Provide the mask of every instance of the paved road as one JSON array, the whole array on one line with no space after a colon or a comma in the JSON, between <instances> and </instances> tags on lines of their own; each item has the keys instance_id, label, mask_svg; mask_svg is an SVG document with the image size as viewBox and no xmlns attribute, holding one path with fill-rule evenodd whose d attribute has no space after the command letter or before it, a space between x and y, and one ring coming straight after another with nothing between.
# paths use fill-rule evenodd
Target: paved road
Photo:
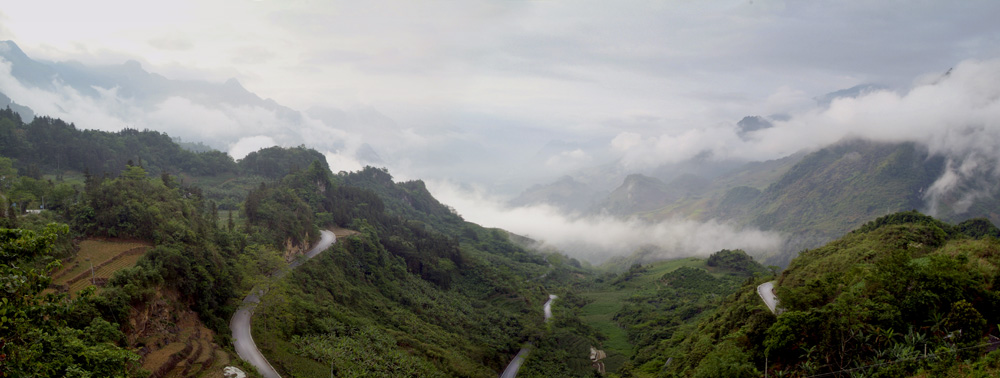
<instances>
[{"instance_id":1,"label":"paved road","mask_svg":"<svg viewBox=\"0 0 1000 378\"><path fill-rule=\"evenodd\" d=\"M553 300L557 298L556 294L555 296L550 294L549 296L549 300L545 302L543 306L544 314L544 320L547 322L552 317L551 304Z\"/></svg>"},{"instance_id":2,"label":"paved road","mask_svg":"<svg viewBox=\"0 0 1000 378\"><path fill-rule=\"evenodd\" d=\"M266 378L280 378L280 376L267 361L257 348L251 334L250 320L259 300L259 296L263 294L263 290L255 289L245 298L241 307L233 316L230 325L234 346L240 358L246 361L256 368L259 373ZM323 229L321 233L321 240L309 251L304 256L289 264L289 270L300 265L305 261L314 257L331 246L336 240L334 233ZM282 270L272 275L272 277L279 277L285 274L288 270Z\"/></svg>"},{"instance_id":3,"label":"paved road","mask_svg":"<svg viewBox=\"0 0 1000 378\"><path fill-rule=\"evenodd\" d=\"M517 373L519 369L523 363L525 358L530 351L531 344L529 346L521 349L518 354L514 357L507 367L500 376L500 378L515 378Z\"/></svg>"},{"instance_id":4,"label":"paved road","mask_svg":"<svg viewBox=\"0 0 1000 378\"><path fill-rule=\"evenodd\" d=\"M511 361L499 377L501 378L515 378L519 369L530 351L533 345L529 343L526 347L522 348L518 353ZM553 300L558 296L549 294L549 299L543 304L544 318L546 322L552 317L551 306Z\"/></svg>"},{"instance_id":5,"label":"paved road","mask_svg":"<svg viewBox=\"0 0 1000 378\"><path fill-rule=\"evenodd\" d=\"M773 289L774 281L770 281L762 284L757 287L758 294L765 303L772 313L777 313L778 298L774 294Z\"/></svg>"}]
</instances>

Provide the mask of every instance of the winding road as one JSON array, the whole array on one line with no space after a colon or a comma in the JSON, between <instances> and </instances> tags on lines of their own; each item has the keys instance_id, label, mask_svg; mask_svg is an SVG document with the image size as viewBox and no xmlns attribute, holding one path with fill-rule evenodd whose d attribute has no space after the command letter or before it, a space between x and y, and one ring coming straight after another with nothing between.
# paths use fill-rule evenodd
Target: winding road
<instances>
[{"instance_id":1,"label":"winding road","mask_svg":"<svg viewBox=\"0 0 1000 378\"><path fill-rule=\"evenodd\" d=\"M777 314L778 298L774 294L773 288L774 284L774 281L770 281L762 284L757 287L757 293L765 303L772 313Z\"/></svg>"},{"instance_id":2,"label":"winding road","mask_svg":"<svg viewBox=\"0 0 1000 378\"><path fill-rule=\"evenodd\" d=\"M267 361L257 348L251 334L251 317L264 292L262 289L255 289L245 298L241 307L232 317L230 325L235 349L240 358L254 366L260 374L266 378L282 378ZM280 277L309 259L314 257L331 246L336 241L336 237L332 231L322 230L321 235L321 240L301 258L297 259L289 264L288 268L272 274L272 278Z\"/></svg>"},{"instance_id":3,"label":"winding road","mask_svg":"<svg viewBox=\"0 0 1000 378\"><path fill-rule=\"evenodd\" d=\"M526 347L522 348L507 366L500 376L500 378L515 378L519 369L530 350L533 345L529 343ZM558 297L550 294L548 299L543 306L544 315L544 319L547 323L552 316L551 307L552 301Z\"/></svg>"}]
</instances>

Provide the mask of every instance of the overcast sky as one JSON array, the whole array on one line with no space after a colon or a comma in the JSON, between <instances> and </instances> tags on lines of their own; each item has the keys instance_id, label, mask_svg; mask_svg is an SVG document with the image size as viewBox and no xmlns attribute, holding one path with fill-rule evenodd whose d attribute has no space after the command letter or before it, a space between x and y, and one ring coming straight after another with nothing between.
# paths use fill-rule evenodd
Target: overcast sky
<instances>
[{"instance_id":1,"label":"overcast sky","mask_svg":"<svg viewBox=\"0 0 1000 378\"><path fill-rule=\"evenodd\" d=\"M962 60L1000 56L1000 3L993 1L620 1L348 1L175 1L163 2L95 0L85 1L6 1L0 10L0 38L14 40L33 58L119 64L130 58L141 61L146 69L173 78L199 78L221 82L233 76L251 91L301 111L314 106L373 106L405 126L475 127L474 122L510 122L554 132L566 139L611 138L624 131L650 135L739 120L743 115L780 113L809 105L814 96L864 83L905 86L921 74L945 71Z\"/></svg>"},{"instance_id":2,"label":"overcast sky","mask_svg":"<svg viewBox=\"0 0 1000 378\"><path fill-rule=\"evenodd\" d=\"M119 111L127 102L108 89L103 102L21 88L0 70L0 88L20 103L64 117L82 127L113 128L123 125L155 128L190 139L200 135L236 156L269 144L306 144L326 153L335 170L357 168L351 153L364 143L374 146L397 178L430 179L439 196L466 214L482 213L472 203L489 203L495 214L472 220L517 231L521 217L499 214L497 192L510 196L532 183L549 182L568 172L613 162L626 171L643 171L710 151L716 158L768 160L856 135L884 141L917 141L949 157L949 171L930 191L944 193L981 173L996 165L1000 141L1000 1L559 1L212 1L4 1L0 9L0 40L13 40L33 59L112 65L135 59L147 70L174 79L198 79L221 83L235 77L247 90L295 109L347 109L351 121L338 124L311 118L291 126L264 109L206 109L190 99L171 98L149 114ZM875 84L885 89L856 98L818 106L815 97L861 84ZM776 116L775 127L745 136L736 133L735 123L746 115ZM576 235L599 223L581 224L552 213L551 222L569 225L563 235ZM765 246L775 237L750 234ZM457 190L465 184L478 185L475 192ZM702 227L713 235L717 225L705 223ZM534 209L540 220L550 209Z\"/></svg>"}]
</instances>

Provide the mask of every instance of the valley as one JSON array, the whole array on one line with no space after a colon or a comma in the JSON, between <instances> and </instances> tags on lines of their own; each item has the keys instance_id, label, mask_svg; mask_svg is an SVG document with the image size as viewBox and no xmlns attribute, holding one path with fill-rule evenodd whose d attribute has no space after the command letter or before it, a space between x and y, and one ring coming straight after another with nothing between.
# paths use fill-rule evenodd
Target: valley
<instances>
[{"instance_id":1,"label":"valley","mask_svg":"<svg viewBox=\"0 0 1000 378\"><path fill-rule=\"evenodd\" d=\"M243 164L244 177L223 179L183 174L184 180L207 185L206 189L183 184L166 172L156 182L142 167L127 164L117 178L96 179L87 172L67 172L64 184L78 193L58 200L53 183L38 194L53 198L48 211L35 214L8 213L3 222L47 234L45 244L31 244L34 236L21 236L17 243L48 251L20 263L36 267L59 256L64 266L50 270L51 280L25 304L40 312L58 302L69 313L94 313L90 324L66 323L54 327L106 330L107 338L84 341L90 347L115 352L120 361L102 367L110 376L209 377L234 364L261 377L405 375L436 376L675 376L831 373L911 356L919 346L936 350L912 363L897 364L900 374L936 371L995 373L987 350L994 335L987 325L996 317L993 280L999 230L987 219L979 218L952 225L917 212L899 212L870 221L826 245L802 251L785 269L764 265L742 250L721 249L706 257L651 260L656 248L610 260L602 266L585 265L556 250L534 249L530 239L469 223L432 197L421 181L396 182L386 169L371 168L334 175L310 150L272 148L252 156L270 163ZM794 173L819 158L806 155L755 196L766 197L784 187L806 185ZM848 353L828 347L846 333L866 341ZM983 335L950 342L948 330L973 324ZM42 224L63 219L73 227L53 232ZM848 143L845 156L877 145ZM238 211L218 206L244 196ZM15 189L38 180L16 176ZM282 168L289 172L273 181L263 178ZM835 321L825 317L848 312L858 316ZM963 356L965 362L948 364L947 353ZM807 346L824 356L796 353ZM899 285L922 288L903 295ZM110 138L128 138L143 134L123 133ZM66 354L55 349L32 352ZM18 156L31 160L30 149ZM21 318L22 325L40 321ZM17 121L9 110L1 115Z\"/></svg>"}]
</instances>

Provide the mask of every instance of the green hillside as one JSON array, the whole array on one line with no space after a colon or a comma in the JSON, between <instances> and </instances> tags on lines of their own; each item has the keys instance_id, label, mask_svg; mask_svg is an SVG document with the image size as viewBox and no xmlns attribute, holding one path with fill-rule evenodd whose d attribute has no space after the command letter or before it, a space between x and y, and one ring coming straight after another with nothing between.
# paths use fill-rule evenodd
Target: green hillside
<instances>
[{"instance_id":1,"label":"green hillside","mask_svg":"<svg viewBox=\"0 0 1000 378\"><path fill-rule=\"evenodd\" d=\"M915 144L888 144L860 141L843 142L808 155L778 180L763 191L751 207L746 222L762 229L782 231L793 236L788 251L816 246L837 237L873 218L899 211L924 208L925 204L921 193L929 187L943 171L943 158L934 158Z\"/></svg>"},{"instance_id":2,"label":"green hillside","mask_svg":"<svg viewBox=\"0 0 1000 378\"><path fill-rule=\"evenodd\" d=\"M658 349L659 358L671 361L658 369L646 372L648 376L760 376L766 369L769 375L801 377L825 374L832 376L964 376L993 377L1000 371L1000 352L988 352L1000 320L1000 297L995 286L1000 279L1000 242L995 237L997 229L981 220L953 226L912 211L880 218L822 247L802 252L777 279L776 289L782 310L777 316L770 313L754 290L763 280L750 280L695 328L661 343Z\"/></svg>"},{"instance_id":3,"label":"green hillside","mask_svg":"<svg viewBox=\"0 0 1000 378\"><path fill-rule=\"evenodd\" d=\"M885 213L922 206L922 191L939 175L944 163L914 145L847 141L801 157L753 165L709 183L690 176L668 184L643 176L629 177L630 186L613 193L614 208L651 219L686 210L691 218L717 217L794 236L783 256L789 267L778 276L740 250L720 250L706 259L690 258L641 264L654 250L641 250L594 270L555 251L539 252L514 242L508 232L471 224L432 196L422 181L395 182L387 169L372 168L333 174L320 153L304 147L264 149L238 162L219 152L190 153L161 133L131 130L119 132L81 131L63 121L41 117L25 125L13 111L0 111L0 133L14 139L0 140L0 243L0 275L7 288L0 301L1 374L11 376L210 377L219 361L239 361L230 347L228 319L255 285L270 285L255 314L255 340L282 375L308 377L347 376L496 376L523 346L532 348L519 377L597 376L600 368L609 376L671 377L760 376L994 376L1000 369L1000 352L988 352L1000 321L1000 231L985 217L952 224L914 212ZM61 285L49 285L60 261L76 257L78 240L95 237L132 239L151 248L90 283L101 288L74 288L72 298ZM301 254L324 228L356 230L303 266L273 281L265 278ZM774 279L782 313L772 314L757 295L757 285ZM994 203L982 197L964 214L947 214L950 221L976 214L993 215ZM542 303L556 294L551 321L543 321ZM836 237L842 238L792 256L798 248ZM606 354L596 365L589 358L591 346ZM75 137L90 150L70 148ZM46 212L27 214L44 203ZM188 333L173 332L182 323Z\"/></svg>"},{"instance_id":4,"label":"green hillside","mask_svg":"<svg viewBox=\"0 0 1000 378\"><path fill-rule=\"evenodd\" d=\"M803 249L817 247L877 217L900 211L929 208L924 194L945 169L946 160L913 143L882 143L859 140L846 140L800 157L794 156L776 161L750 164L713 180L703 192L691 194L680 198L661 193L655 198L647 198L646 208L633 204L621 207L618 212L626 216L637 215L653 221L680 216L697 220L718 219L731 221L744 226L779 232L787 237L787 242L780 254L768 257L766 263L784 266ZM958 192L938 206L943 218L954 223L981 216L999 222L1000 203L991 196L978 196L968 210L960 213L952 208L951 203L959 201L963 194ZM649 205L660 209L652 213L648 211Z\"/></svg>"},{"instance_id":5,"label":"green hillside","mask_svg":"<svg viewBox=\"0 0 1000 378\"><path fill-rule=\"evenodd\" d=\"M625 216L635 214L640 214L658 209L681 198L681 191L668 185L657 179L639 174L632 174L627 177L621 186L607 196L606 200L598 205L600 211L613 215Z\"/></svg>"},{"instance_id":6,"label":"green hillside","mask_svg":"<svg viewBox=\"0 0 1000 378\"><path fill-rule=\"evenodd\" d=\"M334 175L319 152L304 148L270 148L251 154L238 164L222 152L194 153L179 148L168 136L154 132L129 130L121 132L81 131L63 121L41 117L25 125L14 112L0 111L0 131L11 137L0 142L0 183L3 280L10 283L0 303L0 349L4 354L0 375L45 377L84 376L132 377L165 376L190 377L213 376L216 361L238 360L231 348L227 321L248 291L304 250L324 228L348 228L359 231L275 283L257 310L254 332L263 351L283 375L329 377L331 366L347 375L491 376L497 374L524 344L546 338L541 307L551 291L564 292L569 283L587 274L575 261L552 253L542 254L513 244L506 232L470 224L432 197L421 181L395 183L386 170L372 168ZM122 268L97 282L101 290L84 289L72 298L55 286L44 292L57 265L46 264L75 255L74 240L85 237L128 238L153 245L132 268ZM197 337L201 330L217 336L214 344ZM24 209L40 207L44 198L46 211L29 215ZM74 138L90 150L68 148ZM191 333L172 332L181 324ZM44 226L48 223L64 223L70 227Z\"/></svg>"},{"instance_id":7,"label":"green hillside","mask_svg":"<svg viewBox=\"0 0 1000 378\"><path fill-rule=\"evenodd\" d=\"M773 274L741 250L721 250L707 258L690 258L662 261L642 265L637 263L621 273L606 273L576 284L572 291L584 302L578 313L581 322L599 331L600 339L596 346L606 352L605 366L607 370L624 376L657 370L665 361L658 348L680 330L688 329L718 306L723 298L737 291L745 281L754 277L769 277Z\"/></svg>"}]
</instances>

